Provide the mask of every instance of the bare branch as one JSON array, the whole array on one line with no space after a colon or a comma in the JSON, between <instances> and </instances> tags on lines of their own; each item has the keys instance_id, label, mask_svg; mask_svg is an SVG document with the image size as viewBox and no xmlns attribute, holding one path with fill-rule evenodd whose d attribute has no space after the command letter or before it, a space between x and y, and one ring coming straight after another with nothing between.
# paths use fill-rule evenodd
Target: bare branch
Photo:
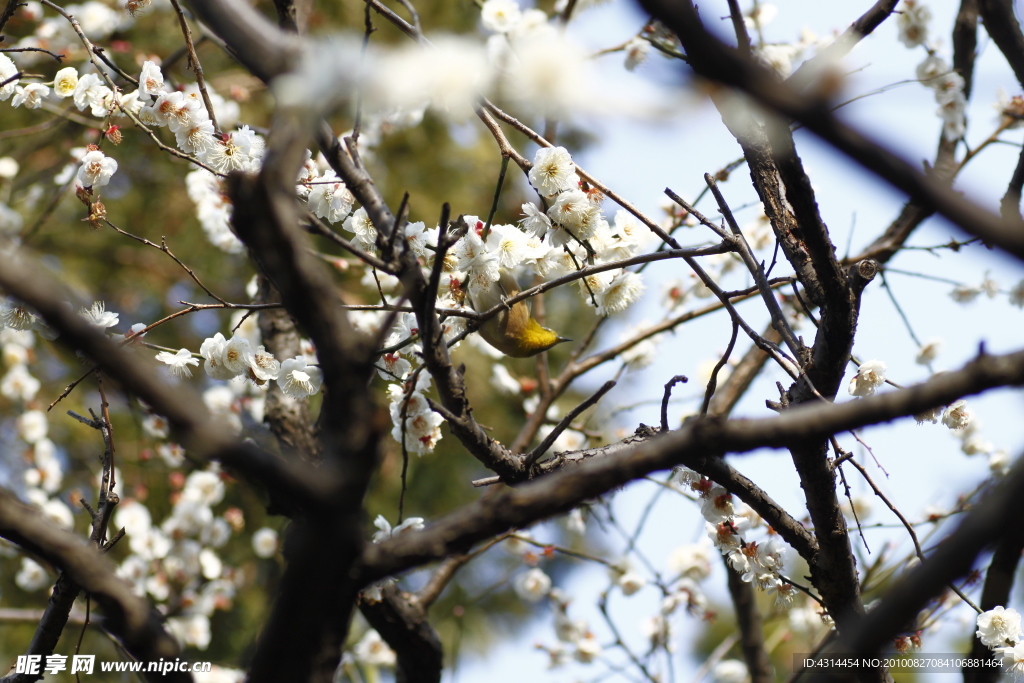
<instances>
[{"instance_id":1,"label":"bare branch","mask_svg":"<svg viewBox=\"0 0 1024 683\"><path fill-rule=\"evenodd\" d=\"M43 518L40 512L19 502L9 491L0 488L0 535L36 554L62 569L74 583L88 591L104 610L106 618L106 628L117 635L128 651L140 661L155 661L163 658L172 660L181 653L177 643L161 626L162 618L145 600L133 594L130 586L117 576L115 565L94 546ZM192 681L191 675L183 672L169 672L167 676L157 673L147 673L147 680Z\"/></svg>"},{"instance_id":2,"label":"bare branch","mask_svg":"<svg viewBox=\"0 0 1024 683\"><path fill-rule=\"evenodd\" d=\"M572 509L581 502L652 472L682 464L699 471L708 453L739 453L762 447L783 447L813 439L824 439L835 433L916 414L992 387L1024 383L1024 351L1004 356L982 355L960 370L937 376L923 384L838 405L814 404L788 410L778 417L759 420L694 420L673 433L656 436L648 432L629 445L564 454L545 471L565 470L493 495L442 518L423 531L409 533L365 549L361 582L367 583L440 557L465 551L475 543L502 532Z\"/></svg>"}]
</instances>

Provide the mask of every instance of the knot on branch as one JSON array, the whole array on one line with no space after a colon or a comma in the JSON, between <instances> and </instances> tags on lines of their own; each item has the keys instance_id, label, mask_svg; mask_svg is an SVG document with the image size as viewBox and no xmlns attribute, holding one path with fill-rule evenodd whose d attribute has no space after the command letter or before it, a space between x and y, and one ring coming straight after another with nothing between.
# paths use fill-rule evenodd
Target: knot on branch
<instances>
[{"instance_id":1,"label":"knot on branch","mask_svg":"<svg viewBox=\"0 0 1024 683\"><path fill-rule=\"evenodd\" d=\"M869 282L873 280L880 271L880 266L878 262L872 259L864 259L853 265L849 270L849 284L854 293L858 295L862 292Z\"/></svg>"}]
</instances>

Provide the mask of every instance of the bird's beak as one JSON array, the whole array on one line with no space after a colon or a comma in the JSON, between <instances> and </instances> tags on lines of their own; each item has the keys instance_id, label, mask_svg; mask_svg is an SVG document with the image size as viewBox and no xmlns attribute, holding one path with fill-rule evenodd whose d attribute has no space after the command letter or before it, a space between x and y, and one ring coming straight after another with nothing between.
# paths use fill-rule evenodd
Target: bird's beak
<instances>
[{"instance_id":1,"label":"bird's beak","mask_svg":"<svg viewBox=\"0 0 1024 683\"><path fill-rule=\"evenodd\" d=\"M573 341L572 339L559 336L557 338L559 342L569 342Z\"/></svg>"}]
</instances>

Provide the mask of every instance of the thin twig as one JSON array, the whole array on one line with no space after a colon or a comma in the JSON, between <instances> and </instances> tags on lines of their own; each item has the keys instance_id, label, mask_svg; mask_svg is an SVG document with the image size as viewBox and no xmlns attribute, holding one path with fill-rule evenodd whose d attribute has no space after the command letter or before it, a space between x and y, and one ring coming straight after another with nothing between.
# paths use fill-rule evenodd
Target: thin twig
<instances>
[{"instance_id":1,"label":"thin twig","mask_svg":"<svg viewBox=\"0 0 1024 683\"><path fill-rule=\"evenodd\" d=\"M665 384L663 398L661 402L661 431L665 432L669 431L668 418L668 405L671 398L672 389L676 384L688 382L688 378L683 375L676 375Z\"/></svg>"},{"instance_id":2,"label":"thin twig","mask_svg":"<svg viewBox=\"0 0 1024 683\"><path fill-rule=\"evenodd\" d=\"M524 461L524 466L528 469L547 451L562 432L571 424L574 419L584 411L594 405L609 391L617 384L613 381L608 381L592 395L578 405L566 415L535 449L529 453Z\"/></svg>"},{"instance_id":3,"label":"thin twig","mask_svg":"<svg viewBox=\"0 0 1024 683\"><path fill-rule=\"evenodd\" d=\"M703 402L700 411L700 415L706 415L708 411L711 401L717 387L717 377L722 368L727 364L735 345L737 339L739 328L738 323L734 320L732 326L731 336L725 352L714 368L708 382Z\"/></svg>"},{"instance_id":4,"label":"thin twig","mask_svg":"<svg viewBox=\"0 0 1024 683\"><path fill-rule=\"evenodd\" d=\"M197 85L202 97L203 102L215 131L219 135L221 131L216 118L214 108L206 86L203 69L197 55L192 38L192 34L183 11L178 0L170 0L178 18L186 44L188 59L187 63L195 75Z\"/></svg>"},{"instance_id":5,"label":"thin twig","mask_svg":"<svg viewBox=\"0 0 1024 683\"><path fill-rule=\"evenodd\" d=\"M865 468L851 458L848 462L857 469L874 492L897 517L907 531L914 545L916 555L923 563L926 559L913 526L877 486L873 481ZM950 582L949 588L977 613L981 614L982 610L967 596L958 588Z\"/></svg>"}]
</instances>

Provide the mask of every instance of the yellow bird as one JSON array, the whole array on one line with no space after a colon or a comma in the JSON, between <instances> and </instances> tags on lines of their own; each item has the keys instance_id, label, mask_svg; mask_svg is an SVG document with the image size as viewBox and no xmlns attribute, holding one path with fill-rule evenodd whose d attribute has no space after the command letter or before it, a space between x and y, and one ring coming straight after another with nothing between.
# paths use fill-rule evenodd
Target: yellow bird
<instances>
[{"instance_id":1,"label":"yellow bird","mask_svg":"<svg viewBox=\"0 0 1024 683\"><path fill-rule=\"evenodd\" d=\"M532 316L526 301L519 301L510 307L506 306L495 315L484 322L479 329L481 336L492 346L510 357L522 358L532 356L551 348L559 343L572 340L560 336L550 329L542 327ZM478 312L486 311L516 295L521 291L517 282L508 272L503 270L499 280L486 289L471 289L471 296L474 306Z\"/></svg>"}]
</instances>

